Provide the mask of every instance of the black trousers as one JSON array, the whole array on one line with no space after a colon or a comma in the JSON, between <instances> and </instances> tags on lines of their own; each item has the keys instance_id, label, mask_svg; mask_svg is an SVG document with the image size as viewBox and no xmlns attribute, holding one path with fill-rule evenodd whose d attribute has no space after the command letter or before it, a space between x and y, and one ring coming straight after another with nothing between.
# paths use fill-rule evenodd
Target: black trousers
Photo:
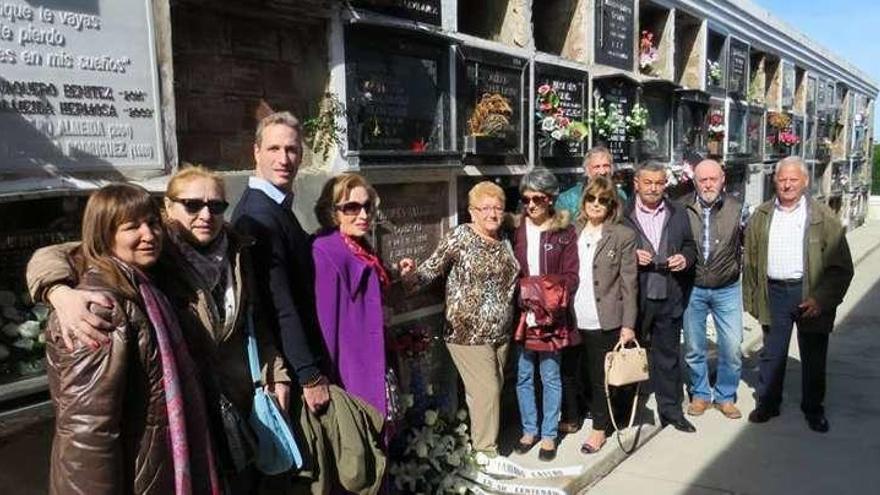
<instances>
[{"instance_id":1,"label":"black trousers","mask_svg":"<svg viewBox=\"0 0 880 495\"><path fill-rule=\"evenodd\" d=\"M674 316L666 300L646 300L640 310L640 333L649 335L650 341L649 359L650 369L650 380L658 406L659 415L663 418L673 420L683 417L681 405L683 398L682 362L680 344L682 325L682 315Z\"/></svg>"},{"instance_id":2,"label":"black trousers","mask_svg":"<svg viewBox=\"0 0 880 495\"><path fill-rule=\"evenodd\" d=\"M580 424L584 417L589 404L590 394L589 388L585 384L590 383L584 380L586 366L584 366L585 357L584 344L563 348L561 360L562 398L560 422L564 422Z\"/></svg>"},{"instance_id":3,"label":"black trousers","mask_svg":"<svg viewBox=\"0 0 880 495\"><path fill-rule=\"evenodd\" d=\"M781 403L789 345L793 328L799 317L798 305L803 301L802 283L780 282L768 281L768 292L771 317L771 325L763 326L764 346L760 358L760 371L758 389L758 406L774 411L779 409ZM829 333L803 332L799 330L797 334L802 366L802 394L801 409L806 414L825 414L823 405L826 387L826 368Z\"/></svg>"},{"instance_id":4,"label":"black trousers","mask_svg":"<svg viewBox=\"0 0 880 495\"><path fill-rule=\"evenodd\" d=\"M593 416L593 430L604 430L607 436L614 432L611 420L612 411L609 411L604 387L605 373L604 369L605 355L614 348L620 337L620 329L600 330L582 332L586 357L584 364L588 374L585 378L589 386L591 398L590 409ZM634 386L614 387L610 389L612 407L617 419L628 421L633 399ZM622 410L627 412L623 415L619 414ZM624 427L619 420L618 426Z\"/></svg>"}]
</instances>

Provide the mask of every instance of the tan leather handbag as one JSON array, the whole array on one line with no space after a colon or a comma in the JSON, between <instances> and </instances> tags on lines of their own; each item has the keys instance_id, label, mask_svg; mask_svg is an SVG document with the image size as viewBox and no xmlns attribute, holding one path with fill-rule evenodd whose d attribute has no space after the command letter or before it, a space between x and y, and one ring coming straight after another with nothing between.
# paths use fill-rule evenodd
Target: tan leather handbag
<instances>
[{"instance_id":1,"label":"tan leather handbag","mask_svg":"<svg viewBox=\"0 0 880 495\"><path fill-rule=\"evenodd\" d=\"M624 446L620 436L620 429L617 424L610 399L609 386L623 386L637 383L627 429L633 426L637 409L641 382L649 379L647 352L641 347L635 339L635 347L627 348L619 341L611 352L606 353L604 366L605 374L605 380L604 385L607 404L611 421L617 433L617 443L626 454L632 453L636 448L638 441L638 434L634 438L632 446L628 449Z\"/></svg>"}]
</instances>

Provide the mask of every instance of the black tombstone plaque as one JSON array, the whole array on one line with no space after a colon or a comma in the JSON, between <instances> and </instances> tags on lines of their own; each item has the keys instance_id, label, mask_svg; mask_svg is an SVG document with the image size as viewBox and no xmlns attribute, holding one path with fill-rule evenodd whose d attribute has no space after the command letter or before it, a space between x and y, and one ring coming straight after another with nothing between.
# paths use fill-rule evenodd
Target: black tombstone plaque
<instances>
[{"instance_id":1,"label":"black tombstone plaque","mask_svg":"<svg viewBox=\"0 0 880 495\"><path fill-rule=\"evenodd\" d=\"M349 149L353 151L380 152L422 152L443 151L449 149L448 118L448 54L446 46L439 42L360 27L351 27L346 33L346 75Z\"/></svg>"},{"instance_id":2,"label":"black tombstone plaque","mask_svg":"<svg viewBox=\"0 0 880 495\"><path fill-rule=\"evenodd\" d=\"M595 34L595 62L627 70L633 70L634 34L635 19L634 14L634 0L597 0L596 5L595 17L596 21Z\"/></svg>"},{"instance_id":3,"label":"black tombstone plaque","mask_svg":"<svg viewBox=\"0 0 880 495\"><path fill-rule=\"evenodd\" d=\"M542 63L537 63L535 67L535 86L536 90L545 84L550 86L560 98L560 108L564 116L571 121L587 121L588 72ZM542 158L554 158L542 161L549 165L562 164L570 159L578 161L585 155L586 139L579 141L568 141L557 143L563 147L562 156L554 156L545 149L541 150ZM540 121L536 120L536 137L541 125ZM536 115L540 115L540 110L537 106L538 100L536 95Z\"/></svg>"},{"instance_id":4,"label":"black tombstone plaque","mask_svg":"<svg viewBox=\"0 0 880 495\"><path fill-rule=\"evenodd\" d=\"M636 89L635 84L623 78L609 78L594 81L594 86L604 100L606 104L616 103L621 109L624 116L628 115L635 103ZM627 141L625 127L621 126L616 133L607 138L607 145L612 154L615 163L631 163L633 159L630 155L630 147ZM594 145L596 145L596 136L594 135Z\"/></svg>"},{"instance_id":5,"label":"black tombstone plaque","mask_svg":"<svg viewBox=\"0 0 880 495\"><path fill-rule=\"evenodd\" d=\"M439 26L442 24L442 0L351 0L353 6L370 10L392 16Z\"/></svg>"},{"instance_id":6,"label":"black tombstone plaque","mask_svg":"<svg viewBox=\"0 0 880 495\"><path fill-rule=\"evenodd\" d=\"M467 47L458 47L465 68L459 71L458 110L460 135L463 149L469 134L468 121L472 116L477 105L484 95L498 95L504 98L512 109L508 125L488 136L499 143L488 154L510 155L523 153L524 111L526 96L525 88L527 60L510 55Z\"/></svg>"},{"instance_id":7,"label":"black tombstone plaque","mask_svg":"<svg viewBox=\"0 0 880 495\"><path fill-rule=\"evenodd\" d=\"M731 38L728 57L728 91L744 98L746 94L747 88L750 58L749 53L749 45L741 41Z\"/></svg>"}]
</instances>

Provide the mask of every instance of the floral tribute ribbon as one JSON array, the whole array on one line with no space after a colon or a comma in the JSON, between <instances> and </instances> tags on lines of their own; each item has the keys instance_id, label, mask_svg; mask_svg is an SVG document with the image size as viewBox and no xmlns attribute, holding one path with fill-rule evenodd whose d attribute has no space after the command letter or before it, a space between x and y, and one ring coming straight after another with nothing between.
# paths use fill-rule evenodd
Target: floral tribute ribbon
<instances>
[{"instance_id":1,"label":"floral tribute ribbon","mask_svg":"<svg viewBox=\"0 0 880 495\"><path fill-rule=\"evenodd\" d=\"M471 471L464 475L474 486L468 487L471 491L479 495L488 495L492 493L497 493L531 495L568 495L564 488L554 486L549 486L538 483L523 483L519 480L529 480L579 476L583 472L584 466L580 465L542 469L531 469L523 467L511 460L501 457L480 459L478 454L477 462L483 464L481 471ZM504 477L509 479L500 479L496 477Z\"/></svg>"}]
</instances>

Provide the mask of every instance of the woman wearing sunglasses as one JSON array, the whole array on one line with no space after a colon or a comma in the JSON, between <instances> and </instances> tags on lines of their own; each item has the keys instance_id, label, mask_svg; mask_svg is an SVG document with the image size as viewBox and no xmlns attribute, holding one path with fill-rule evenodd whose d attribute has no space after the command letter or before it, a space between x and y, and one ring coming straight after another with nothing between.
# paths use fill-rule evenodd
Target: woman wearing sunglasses
<instances>
[{"instance_id":1,"label":"woman wearing sunglasses","mask_svg":"<svg viewBox=\"0 0 880 495\"><path fill-rule=\"evenodd\" d=\"M326 181L314 210L322 229L315 238L312 248L313 260L316 267L315 282L315 294L318 318L329 362L326 374L331 380L349 393L364 400L387 418L389 411L386 392L386 376L387 370L382 303L383 294L390 286L389 275L367 238L372 228L379 200L376 191L360 174L345 173Z\"/></svg>"},{"instance_id":2,"label":"woman wearing sunglasses","mask_svg":"<svg viewBox=\"0 0 880 495\"><path fill-rule=\"evenodd\" d=\"M600 451L612 429L604 386L604 356L619 342L627 343L635 338L634 329L636 323L638 279L635 232L619 223L617 212L619 205L614 185L606 178L596 177L585 187L581 200L581 210L577 219L579 268L579 283L574 302L574 310L577 326L581 331L585 348L583 365L587 372L586 382L591 388L592 429L581 448L582 453L591 454ZM623 397L616 397L614 402L623 404Z\"/></svg>"},{"instance_id":3,"label":"woman wearing sunglasses","mask_svg":"<svg viewBox=\"0 0 880 495\"><path fill-rule=\"evenodd\" d=\"M524 454L540 440L539 459L547 461L554 460L556 453L558 428L562 395L562 382L560 374L561 349L578 344L580 339L571 317L569 304L551 308L535 308L542 315L538 317L524 296L527 291L522 288L520 300L520 321L515 337L518 343L517 376L516 389L522 425L522 436L515 447L517 452ZM540 287L545 288L552 284L565 295L565 300L569 301L577 287L578 265L576 235L567 211L554 209L554 203L559 191L557 179L547 170L537 168L523 177L519 185L523 214L514 235L514 251L520 266L521 284L540 280ZM540 372L542 387L542 420L539 430L534 379L536 365Z\"/></svg>"},{"instance_id":4,"label":"woman wearing sunglasses","mask_svg":"<svg viewBox=\"0 0 880 495\"><path fill-rule=\"evenodd\" d=\"M226 439L219 415L220 403L231 403L238 415L246 421L252 407L253 384L248 365L246 347L246 309L249 303L250 241L237 235L224 220L223 214L227 208L224 183L220 176L202 167L186 167L170 179L164 200L167 241L154 271L157 284L168 297L179 321L186 341L199 369L217 439ZM92 327L108 328L108 324L87 310L90 304L110 305L100 293L72 289L66 285L77 278L75 271L69 266L66 254L77 245L72 243L37 250L28 266L28 282L35 300L48 300L59 316L61 335L69 347L74 347L73 338L98 350L108 341L108 335ZM290 377L273 337L260 328L255 329L266 387L277 395L280 405L287 409ZM225 442L217 442L221 470L232 493L256 494L260 476L253 467L236 464Z\"/></svg>"}]
</instances>

